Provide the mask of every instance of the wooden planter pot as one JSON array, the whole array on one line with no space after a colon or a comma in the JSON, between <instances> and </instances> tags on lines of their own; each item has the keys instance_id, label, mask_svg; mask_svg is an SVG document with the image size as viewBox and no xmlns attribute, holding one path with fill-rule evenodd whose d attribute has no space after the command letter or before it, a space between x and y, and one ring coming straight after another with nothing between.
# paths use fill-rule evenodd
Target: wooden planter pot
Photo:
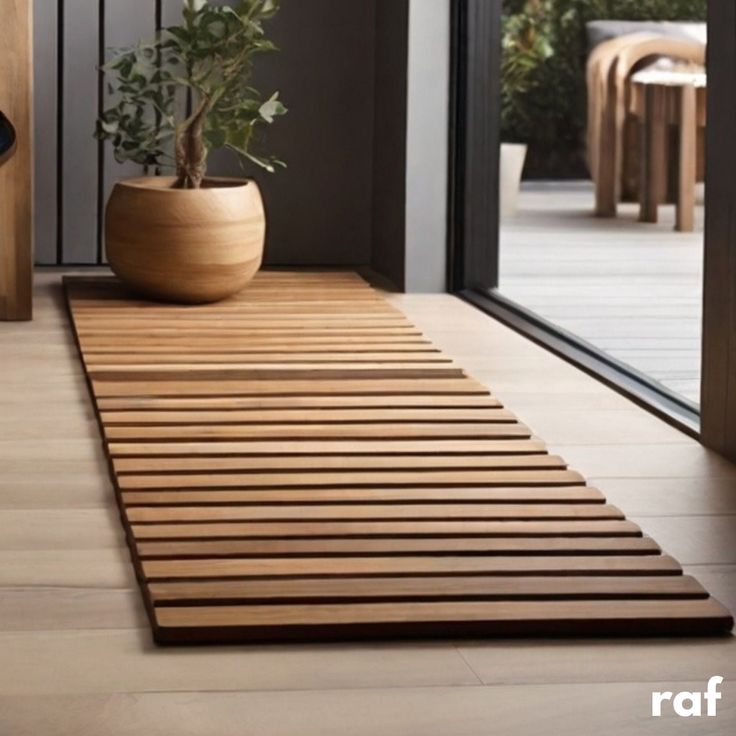
<instances>
[{"instance_id":1,"label":"wooden planter pot","mask_svg":"<svg viewBox=\"0 0 736 736\"><path fill-rule=\"evenodd\" d=\"M241 290L260 268L265 237L265 215L260 191L255 181L234 179L207 179L201 189L173 189L174 177L142 177L123 181L115 185L106 210L105 234L107 258L115 274L132 288L154 299L186 303L205 303L219 301Z\"/></svg>"}]
</instances>

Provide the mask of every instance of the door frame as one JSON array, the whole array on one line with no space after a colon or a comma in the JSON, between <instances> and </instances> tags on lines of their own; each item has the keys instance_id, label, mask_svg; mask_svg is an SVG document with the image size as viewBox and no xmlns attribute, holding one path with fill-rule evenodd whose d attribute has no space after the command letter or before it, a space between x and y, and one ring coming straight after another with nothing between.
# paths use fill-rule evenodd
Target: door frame
<instances>
[{"instance_id":1,"label":"door frame","mask_svg":"<svg viewBox=\"0 0 736 736\"><path fill-rule=\"evenodd\" d=\"M736 461L736 216L736 139L733 132L736 128L736 63L736 3L708 0L708 46L707 57L709 93L707 103L708 124L706 130L706 206L704 278L701 410L701 438L703 443Z\"/></svg>"},{"instance_id":2,"label":"door frame","mask_svg":"<svg viewBox=\"0 0 736 736\"><path fill-rule=\"evenodd\" d=\"M450 200L448 290L568 361L702 442L736 459L736 218L728 214L736 211L736 136L736 88L731 81L736 77L736 5L715 0L708 0L709 43L708 54L709 66L707 188L705 243L702 394L700 407L674 393L641 372L612 357L573 334L499 293L499 233L498 178L500 134L499 106L501 50L501 0L452 0L452 51Z\"/></svg>"}]
</instances>

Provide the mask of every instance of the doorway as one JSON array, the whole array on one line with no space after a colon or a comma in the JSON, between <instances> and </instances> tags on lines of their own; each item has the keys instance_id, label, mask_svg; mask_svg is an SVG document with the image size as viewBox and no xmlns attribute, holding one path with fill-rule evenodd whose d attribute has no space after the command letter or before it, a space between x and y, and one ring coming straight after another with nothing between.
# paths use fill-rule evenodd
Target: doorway
<instances>
[{"instance_id":1,"label":"doorway","mask_svg":"<svg viewBox=\"0 0 736 736\"><path fill-rule=\"evenodd\" d=\"M708 182L704 203L704 230L701 293L692 309L702 308L702 317L694 316L700 331L701 356L698 365L702 378L699 392L686 398L571 331L560 327L513 294L504 294L501 219L499 197L502 1L498 0L455 0L453 7L453 102L449 289L583 369L732 459L736 454L736 235L730 214L736 206L736 192L732 173L736 168L736 142L730 132L736 124L736 91L731 82L736 72L736 5L709 1L707 11L709 34L707 49L708 84L705 170Z\"/></svg>"},{"instance_id":2,"label":"doorway","mask_svg":"<svg viewBox=\"0 0 736 736\"><path fill-rule=\"evenodd\" d=\"M521 221L504 227L499 198L501 124L504 4L501 0L455 0L453 10L454 30L452 207L450 289L545 346L711 446L733 457L736 452L736 378L730 369L736 353L736 243L727 217L736 195L728 173L736 162L736 144L726 132L736 121L736 94L728 80L736 71L736 9L732 5L709 1L706 15L712 32L707 44L708 93L703 114L708 116L703 138L709 142L703 169L708 182L702 206L695 204L694 233L674 232L674 207L661 207L659 224L649 223L647 232L662 244L661 261L677 273L676 257L666 250L678 250L678 237L695 238L698 226L704 228L704 248L682 241L680 266L689 280L674 278L666 299L647 286L637 293L620 253L609 250L625 240L614 233L607 256L598 238L582 233L603 255L597 263L579 255L589 245L575 242L575 233L559 240L572 249L566 254L547 247L548 260L540 259L539 250L554 241L550 219L551 215L564 222L560 201L568 208L567 227L582 198L592 194L572 178L557 189L541 182L520 191L530 216L527 229ZM598 280L612 283L608 304L598 304L598 309L620 307L627 293L637 297L630 305L661 312L671 306L670 350L687 352L688 370L702 376L699 386L683 387L647 373L633 358L596 342L595 335L576 328L581 321L595 322L590 303L569 304L576 258L578 271L597 270ZM642 356L652 349L645 341L658 336L640 330L635 313L617 328L622 341L639 338ZM638 201L618 203L616 228L638 226ZM518 247L526 236L529 251L504 252L504 247ZM554 288L562 294L567 287L566 304L554 303ZM595 196L585 201L590 210L596 206ZM564 309L569 311L570 323L564 324ZM650 276L657 276L657 269L649 264ZM637 248L634 240L622 250ZM594 293L596 284L587 284L587 290Z\"/></svg>"}]
</instances>

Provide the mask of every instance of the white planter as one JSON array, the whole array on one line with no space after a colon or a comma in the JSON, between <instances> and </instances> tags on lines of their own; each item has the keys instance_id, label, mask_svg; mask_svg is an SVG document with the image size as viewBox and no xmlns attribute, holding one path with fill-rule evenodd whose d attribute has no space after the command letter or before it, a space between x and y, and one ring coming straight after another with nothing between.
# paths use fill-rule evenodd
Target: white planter
<instances>
[{"instance_id":1,"label":"white planter","mask_svg":"<svg viewBox=\"0 0 736 736\"><path fill-rule=\"evenodd\" d=\"M527 152L527 144L520 144L502 143L500 149L499 195L500 201L500 212L501 218L512 217L516 212L522 174Z\"/></svg>"}]
</instances>

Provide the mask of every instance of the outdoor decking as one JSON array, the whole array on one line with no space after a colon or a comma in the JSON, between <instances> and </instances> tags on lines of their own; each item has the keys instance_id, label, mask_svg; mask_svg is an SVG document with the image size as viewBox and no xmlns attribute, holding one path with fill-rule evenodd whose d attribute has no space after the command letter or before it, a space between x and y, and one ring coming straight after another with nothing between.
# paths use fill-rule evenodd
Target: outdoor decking
<instances>
[{"instance_id":1,"label":"outdoor decking","mask_svg":"<svg viewBox=\"0 0 736 736\"><path fill-rule=\"evenodd\" d=\"M97 426L62 301L59 273L44 273L36 286L36 322L0 326L0 392L0 648L4 665L0 674L0 733L69 736L84 734L168 736L173 732L196 736L242 736L243 732L297 736L383 733L430 736L493 733L517 736L539 733L640 735L678 736L693 733L693 719L681 719L668 710L657 720L649 719L652 690L702 690L708 677L718 673L726 678L712 732L731 733L736 727L736 640L544 640L315 645L158 650L153 646L114 499ZM394 295L390 298L430 339L515 409L521 418L623 509L733 611L736 606L736 468L591 378L456 299L446 295Z\"/></svg>"},{"instance_id":2,"label":"outdoor decking","mask_svg":"<svg viewBox=\"0 0 736 736\"><path fill-rule=\"evenodd\" d=\"M584 182L525 183L522 190L517 216L501 224L500 292L661 383L692 402L699 403L703 230L703 206L696 207L696 230L692 233L674 232L674 205L661 206L659 224L638 223L638 205L621 204L618 219L594 218L592 185Z\"/></svg>"}]
</instances>

